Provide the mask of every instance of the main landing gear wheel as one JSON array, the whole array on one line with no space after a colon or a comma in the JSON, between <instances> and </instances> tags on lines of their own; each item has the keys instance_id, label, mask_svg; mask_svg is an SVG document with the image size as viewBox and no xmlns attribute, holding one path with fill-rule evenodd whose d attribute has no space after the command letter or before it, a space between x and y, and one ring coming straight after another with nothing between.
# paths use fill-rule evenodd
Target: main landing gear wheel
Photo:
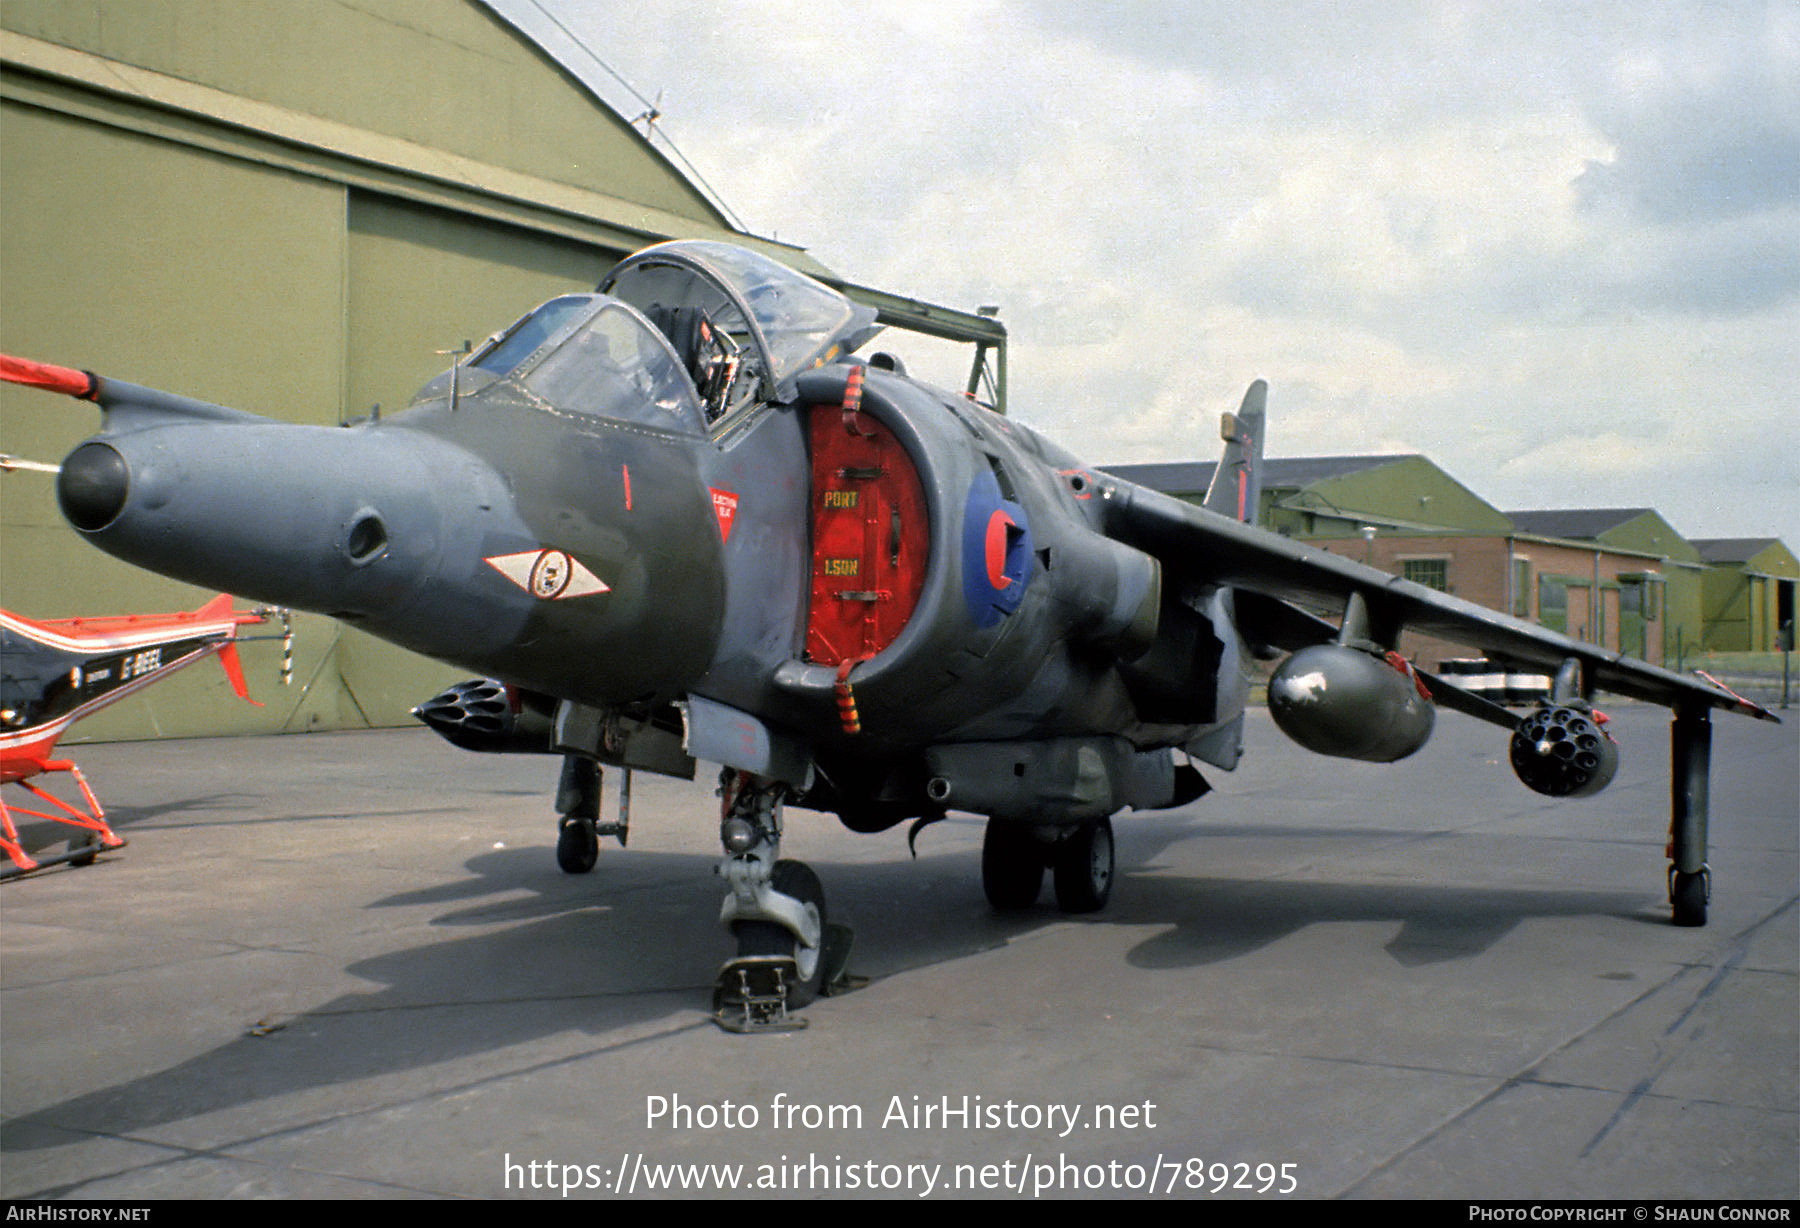
<instances>
[{"instance_id":1,"label":"main landing gear wheel","mask_svg":"<svg viewBox=\"0 0 1800 1228\"><path fill-rule=\"evenodd\" d=\"M1115 870L1114 849L1110 819L1103 818L1082 824L1055 846L1053 853L1053 872L1055 892L1059 907L1066 913L1086 913L1103 908L1109 897Z\"/></svg>"},{"instance_id":2,"label":"main landing gear wheel","mask_svg":"<svg viewBox=\"0 0 1800 1228\"><path fill-rule=\"evenodd\" d=\"M594 820L574 816L562 818L559 827L556 855L559 868L569 874L583 874L592 870L597 862L599 843Z\"/></svg>"},{"instance_id":3,"label":"main landing gear wheel","mask_svg":"<svg viewBox=\"0 0 1800 1228\"><path fill-rule=\"evenodd\" d=\"M823 947L827 916L823 890L816 873L802 861L780 860L774 866L770 880L772 890L796 898L818 917L821 946L814 948L805 947L785 926L770 921L739 921L732 926L737 941L739 957L762 955L792 956L798 969L799 980L788 987L786 1003L790 1009L805 1007L823 992L826 970Z\"/></svg>"},{"instance_id":4,"label":"main landing gear wheel","mask_svg":"<svg viewBox=\"0 0 1800 1228\"><path fill-rule=\"evenodd\" d=\"M1038 898L1045 868L1042 845L1036 840L1027 824L990 818L985 826L982 856L982 881L985 894L993 908L1004 911L1016 911L1032 907Z\"/></svg>"},{"instance_id":5,"label":"main landing gear wheel","mask_svg":"<svg viewBox=\"0 0 1800 1228\"><path fill-rule=\"evenodd\" d=\"M1670 892L1673 925L1683 927L1698 927L1706 925L1709 890L1709 877L1706 870L1696 873L1671 871Z\"/></svg>"}]
</instances>

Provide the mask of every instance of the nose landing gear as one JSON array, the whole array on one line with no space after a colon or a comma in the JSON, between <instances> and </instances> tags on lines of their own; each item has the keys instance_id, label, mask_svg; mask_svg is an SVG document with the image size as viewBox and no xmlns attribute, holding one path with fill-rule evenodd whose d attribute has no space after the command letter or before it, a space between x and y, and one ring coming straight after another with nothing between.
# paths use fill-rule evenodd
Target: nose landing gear
<instances>
[{"instance_id":1,"label":"nose landing gear","mask_svg":"<svg viewBox=\"0 0 1800 1228\"><path fill-rule=\"evenodd\" d=\"M714 1018L724 1029L740 1032L798 1029L807 1022L791 1013L827 993L842 978L853 936L847 927L828 925L825 897L817 875L803 862L778 858L784 785L727 767L721 774L721 840L726 854L718 869L730 888L721 908L721 919L737 940L737 956L720 967L714 990Z\"/></svg>"}]
</instances>

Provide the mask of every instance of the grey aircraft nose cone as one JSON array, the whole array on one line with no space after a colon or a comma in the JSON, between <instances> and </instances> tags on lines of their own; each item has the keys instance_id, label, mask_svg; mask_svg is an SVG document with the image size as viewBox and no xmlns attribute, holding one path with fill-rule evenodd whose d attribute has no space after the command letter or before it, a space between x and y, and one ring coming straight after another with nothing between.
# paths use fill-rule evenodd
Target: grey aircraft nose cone
<instances>
[{"instance_id":1,"label":"grey aircraft nose cone","mask_svg":"<svg viewBox=\"0 0 1800 1228\"><path fill-rule=\"evenodd\" d=\"M123 509L129 495L130 471L124 459L112 446L90 440L76 448L63 463L57 482L57 495L63 513L78 529L91 532L103 529L112 523Z\"/></svg>"}]
</instances>

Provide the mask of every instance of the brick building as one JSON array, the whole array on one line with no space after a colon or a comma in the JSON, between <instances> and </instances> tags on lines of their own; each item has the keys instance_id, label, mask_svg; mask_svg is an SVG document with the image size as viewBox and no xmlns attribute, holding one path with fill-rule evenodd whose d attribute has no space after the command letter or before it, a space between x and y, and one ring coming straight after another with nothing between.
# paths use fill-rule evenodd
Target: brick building
<instances>
[{"instance_id":1,"label":"brick building","mask_svg":"<svg viewBox=\"0 0 1800 1228\"><path fill-rule=\"evenodd\" d=\"M1652 510L1504 513L1421 455L1389 456L1265 459L1261 521L1279 533L1480 604L1658 664L1672 657L1671 643L1689 649L1699 644L1699 554ZM1109 466L1115 475L1200 503L1215 467L1209 462ZM1427 666L1479 653L1476 648L1406 632L1401 649Z\"/></svg>"}]
</instances>

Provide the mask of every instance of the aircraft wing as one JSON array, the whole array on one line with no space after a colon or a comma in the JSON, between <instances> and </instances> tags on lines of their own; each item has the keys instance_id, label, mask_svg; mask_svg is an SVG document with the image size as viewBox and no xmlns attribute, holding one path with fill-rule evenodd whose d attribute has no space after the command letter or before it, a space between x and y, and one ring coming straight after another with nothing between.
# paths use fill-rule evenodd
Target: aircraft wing
<instances>
[{"instance_id":1,"label":"aircraft wing","mask_svg":"<svg viewBox=\"0 0 1800 1228\"><path fill-rule=\"evenodd\" d=\"M1240 631L1253 642L1261 633L1270 644L1285 648L1328 639L1336 629L1287 603L1341 609L1353 594L1360 595L1368 608L1373 637L1391 645L1402 627L1482 649L1492 658L1540 666L1553 675L1568 658L1579 660L1586 686L1675 709L1718 708L1778 722L1765 708L1702 678L1685 676L1498 612L1125 481L1103 479L1104 521L1107 533L1156 556L1173 574L1208 579L1268 599L1240 610ZM1457 689L1432 679L1432 691Z\"/></svg>"}]
</instances>

